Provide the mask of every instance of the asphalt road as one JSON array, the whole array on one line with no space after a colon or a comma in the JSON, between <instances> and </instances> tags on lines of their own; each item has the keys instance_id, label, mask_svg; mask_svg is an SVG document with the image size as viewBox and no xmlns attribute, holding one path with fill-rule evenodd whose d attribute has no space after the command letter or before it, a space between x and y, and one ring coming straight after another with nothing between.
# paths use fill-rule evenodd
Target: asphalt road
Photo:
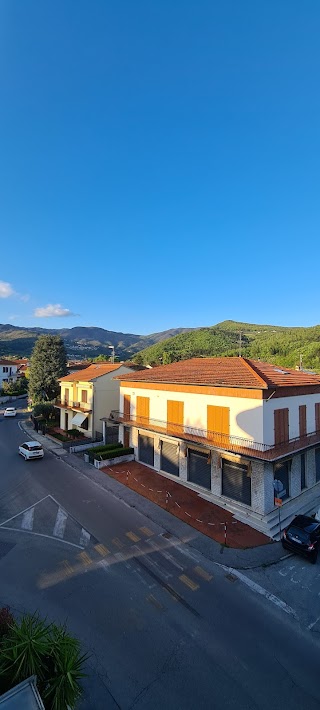
<instances>
[{"instance_id":1,"label":"asphalt road","mask_svg":"<svg viewBox=\"0 0 320 710\"><path fill-rule=\"evenodd\" d=\"M0 418L0 604L9 603L16 611L37 609L49 618L64 621L90 651L89 676L85 684L85 697L79 706L83 710L168 708L263 709L315 709L320 707L320 689L318 679L318 649L311 634L303 630L294 617L263 596L257 594L234 575L206 560L198 553L143 516L49 453L40 461L25 462L17 453L17 447L26 437L18 426L21 415L12 420Z\"/></svg>"}]
</instances>

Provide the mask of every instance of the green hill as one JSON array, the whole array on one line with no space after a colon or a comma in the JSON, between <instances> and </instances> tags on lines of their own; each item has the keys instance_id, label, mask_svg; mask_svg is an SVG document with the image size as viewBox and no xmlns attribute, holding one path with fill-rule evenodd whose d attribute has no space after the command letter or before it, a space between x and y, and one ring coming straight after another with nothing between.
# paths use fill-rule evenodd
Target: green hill
<instances>
[{"instance_id":1,"label":"green hill","mask_svg":"<svg viewBox=\"0 0 320 710\"><path fill-rule=\"evenodd\" d=\"M311 369L320 372L320 326L287 328L278 326L241 323L233 321L225 321L214 326L180 334L167 340L155 344L142 351L135 356L134 360L143 364L163 364L192 357L238 356L240 352L245 357L266 361L288 367L294 368L299 366L301 356L303 369Z\"/></svg>"}]
</instances>

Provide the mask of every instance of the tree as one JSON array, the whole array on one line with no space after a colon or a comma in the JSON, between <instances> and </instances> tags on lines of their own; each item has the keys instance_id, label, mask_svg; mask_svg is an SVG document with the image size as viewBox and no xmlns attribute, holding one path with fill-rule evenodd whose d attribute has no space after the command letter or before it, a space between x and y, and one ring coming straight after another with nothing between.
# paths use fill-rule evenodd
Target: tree
<instances>
[{"instance_id":1,"label":"tree","mask_svg":"<svg viewBox=\"0 0 320 710\"><path fill-rule=\"evenodd\" d=\"M60 336L46 335L42 335L37 340L34 347L30 363L29 384L29 396L34 404L47 401L48 402L52 401L60 393L59 378L65 375L67 371L66 364L66 353L63 341Z\"/></svg>"}]
</instances>

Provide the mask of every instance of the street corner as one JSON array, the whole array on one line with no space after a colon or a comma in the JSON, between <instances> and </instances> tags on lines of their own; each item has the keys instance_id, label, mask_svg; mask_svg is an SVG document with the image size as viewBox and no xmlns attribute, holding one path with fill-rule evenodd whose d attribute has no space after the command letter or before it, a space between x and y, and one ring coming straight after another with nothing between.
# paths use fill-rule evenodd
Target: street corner
<instances>
[{"instance_id":1,"label":"street corner","mask_svg":"<svg viewBox=\"0 0 320 710\"><path fill-rule=\"evenodd\" d=\"M20 511L14 515L0 523L0 531L9 530L31 535L40 536L54 540L58 540L62 543L83 550L98 543L98 540L58 503L51 495L48 495L27 508Z\"/></svg>"}]
</instances>

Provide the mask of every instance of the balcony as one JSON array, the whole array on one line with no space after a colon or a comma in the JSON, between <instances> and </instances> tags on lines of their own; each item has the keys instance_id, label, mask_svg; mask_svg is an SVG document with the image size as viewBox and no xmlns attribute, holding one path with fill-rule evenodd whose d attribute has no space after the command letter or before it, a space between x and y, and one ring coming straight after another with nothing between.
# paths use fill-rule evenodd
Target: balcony
<instances>
[{"instance_id":1,"label":"balcony","mask_svg":"<svg viewBox=\"0 0 320 710\"><path fill-rule=\"evenodd\" d=\"M153 432L174 436L185 441L190 444L201 444L208 447L222 450L258 459L272 462L280 458L306 449L306 448L320 444L320 431L309 434L302 437L297 437L276 445L265 444L241 437L214 432L179 424L171 423L159 420L128 414L113 410L110 414L109 421L130 426L140 427Z\"/></svg>"},{"instance_id":2,"label":"balcony","mask_svg":"<svg viewBox=\"0 0 320 710\"><path fill-rule=\"evenodd\" d=\"M54 401L54 406L58 408L63 408L70 409L81 412L85 412L89 413L92 412L92 407L90 403L83 402L77 401L72 401L61 398L56 398Z\"/></svg>"}]
</instances>

